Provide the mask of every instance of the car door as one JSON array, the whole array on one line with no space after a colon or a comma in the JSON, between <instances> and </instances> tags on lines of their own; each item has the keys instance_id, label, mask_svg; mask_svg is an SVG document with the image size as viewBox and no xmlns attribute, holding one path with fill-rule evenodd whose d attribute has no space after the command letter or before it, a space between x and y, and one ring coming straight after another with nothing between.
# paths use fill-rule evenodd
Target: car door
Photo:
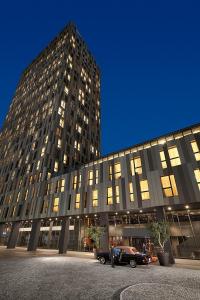
<instances>
[{"instance_id":1,"label":"car door","mask_svg":"<svg viewBox=\"0 0 200 300\"><path fill-rule=\"evenodd\" d=\"M129 255L125 249L123 249L121 250L120 259L121 257L120 262L123 263L128 263L129 261Z\"/></svg>"}]
</instances>

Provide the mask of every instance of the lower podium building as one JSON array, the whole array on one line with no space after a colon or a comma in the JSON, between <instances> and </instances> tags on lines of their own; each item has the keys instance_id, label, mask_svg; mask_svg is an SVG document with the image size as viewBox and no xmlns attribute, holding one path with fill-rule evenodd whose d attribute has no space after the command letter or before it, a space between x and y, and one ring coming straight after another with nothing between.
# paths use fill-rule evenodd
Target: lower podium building
<instances>
[{"instance_id":1,"label":"lower podium building","mask_svg":"<svg viewBox=\"0 0 200 300\"><path fill-rule=\"evenodd\" d=\"M1 207L0 229L1 243L6 244L9 249L17 246L26 246L28 250L35 250L39 247L59 249L59 253L64 253L67 249L71 250L88 251L92 250L92 242L88 237L87 227L94 226L104 228L100 241L100 248L107 249L111 244L120 245L131 245L141 250L143 243L152 239L148 230L148 225L151 221L166 219L170 225L170 239L174 257L200 258L200 123L193 126L174 132L118 152L113 153L77 168L65 174L48 179L38 184L30 184L23 205L20 201L10 206L6 204ZM13 214L13 206L15 211L19 213Z\"/></svg>"}]
</instances>

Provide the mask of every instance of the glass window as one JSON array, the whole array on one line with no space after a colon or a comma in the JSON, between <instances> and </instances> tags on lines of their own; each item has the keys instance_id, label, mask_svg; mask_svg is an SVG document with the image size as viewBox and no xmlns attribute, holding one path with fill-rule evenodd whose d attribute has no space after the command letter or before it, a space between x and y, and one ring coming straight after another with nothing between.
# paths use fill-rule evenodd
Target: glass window
<instances>
[{"instance_id":1,"label":"glass window","mask_svg":"<svg viewBox=\"0 0 200 300\"><path fill-rule=\"evenodd\" d=\"M63 192L64 192L65 186L65 179L61 179L60 184L60 191Z\"/></svg>"},{"instance_id":2,"label":"glass window","mask_svg":"<svg viewBox=\"0 0 200 300\"><path fill-rule=\"evenodd\" d=\"M73 179L73 189L76 189L77 187L77 175L75 175Z\"/></svg>"},{"instance_id":3,"label":"glass window","mask_svg":"<svg viewBox=\"0 0 200 300\"><path fill-rule=\"evenodd\" d=\"M99 171L100 170L96 169L96 173L95 184L98 184L99 182Z\"/></svg>"},{"instance_id":4,"label":"glass window","mask_svg":"<svg viewBox=\"0 0 200 300\"><path fill-rule=\"evenodd\" d=\"M120 196L119 185L118 185L116 186L115 187L116 199L116 203L120 203Z\"/></svg>"},{"instance_id":5,"label":"glass window","mask_svg":"<svg viewBox=\"0 0 200 300\"><path fill-rule=\"evenodd\" d=\"M53 212L58 212L59 208L59 199L57 196L55 199L54 197L53 208Z\"/></svg>"},{"instance_id":6,"label":"glass window","mask_svg":"<svg viewBox=\"0 0 200 300\"><path fill-rule=\"evenodd\" d=\"M134 200L133 186L133 183L131 182L129 182L129 192L130 198L130 202L133 202Z\"/></svg>"},{"instance_id":7,"label":"glass window","mask_svg":"<svg viewBox=\"0 0 200 300\"><path fill-rule=\"evenodd\" d=\"M163 169L167 168L166 158L165 155L164 151L160 151L160 156L161 164Z\"/></svg>"},{"instance_id":8,"label":"glass window","mask_svg":"<svg viewBox=\"0 0 200 300\"><path fill-rule=\"evenodd\" d=\"M75 204L75 208L78 209L80 208L80 193L78 193L77 195L76 193Z\"/></svg>"},{"instance_id":9,"label":"glass window","mask_svg":"<svg viewBox=\"0 0 200 300\"><path fill-rule=\"evenodd\" d=\"M195 169L197 170L194 170L195 177L198 184L199 190L200 188L200 170L199 169Z\"/></svg>"},{"instance_id":10,"label":"glass window","mask_svg":"<svg viewBox=\"0 0 200 300\"><path fill-rule=\"evenodd\" d=\"M45 147L43 147L41 151L41 157L43 157L45 153Z\"/></svg>"},{"instance_id":11,"label":"glass window","mask_svg":"<svg viewBox=\"0 0 200 300\"><path fill-rule=\"evenodd\" d=\"M98 190L93 190L92 193L92 203L93 207L97 207L98 205Z\"/></svg>"},{"instance_id":12,"label":"glass window","mask_svg":"<svg viewBox=\"0 0 200 300\"><path fill-rule=\"evenodd\" d=\"M107 204L109 205L113 204L113 194L112 187L108 187L107 190Z\"/></svg>"},{"instance_id":13,"label":"glass window","mask_svg":"<svg viewBox=\"0 0 200 300\"><path fill-rule=\"evenodd\" d=\"M63 159L63 163L66 164L67 164L67 159L68 161L67 157L66 153L65 155L64 153Z\"/></svg>"},{"instance_id":14,"label":"glass window","mask_svg":"<svg viewBox=\"0 0 200 300\"><path fill-rule=\"evenodd\" d=\"M109 180L112 180L112 174L113 176L112 171L112 165L109 165Z\"/></svg>"},{"instance_id":15,"label":"glass window","mask_svg":"<svg viewBox=\"0 0 200 300\"><path fill-rule=\"evenodd\" d=\"M60 127L64 128L64 119L60 119L59 123Z\"/></svg>"},{"instance_id":16,"label":"glass window","mask_svg":"<svg viewBox=\"0 0 200 300\"><path fill-rule=\"evenodd\" d=\"M59 164L58 161L55 161L54 166L54 172L58 172L58 168Z\"/></svg>"},{"instance_id":17,"label":"glass window","mask_svg":"<svg viewBox=\"0 0 200 300\"><path fill-rule=\"evenodd\" d=\"M61 148L62 144L62 140L60 139L58 139L57 146L59 148Z\"/></svg>"},{"instance_id":18,"label":"glass window","mask_svg":"<svg viewBox=\"0 0 200 300\"><path fill-rule=\"evenodd\" d=\"M115 179L117 179L121 177L121 164L120 163L116 163L114 166L114 175Z\"/></svg>"},{"instance_id":19,"label":"glass window","mask_svg":"<svg viewBox=\"0 0 200 300\"><path fill-rule=\"evenodd\" d=\"M195 156L195 158L198 162L200 159L200 155L199 148L196 142L197 141L192 141L191 144L193 152Z\"/></svg>"},{"instance_id":20,"label":"glass window","mask_svg":"<svg viewBox=\"0 0 200 300\"><path fill-rule=\"evenodd\" d=\"M177 189L174 175L169 175L171 176L165 176L161 177L161 182L163 190L164 197L170 197L177 196L178 194L178 193Z\"/></svg>"},{"instance_id":21,"label":"glass window","mask_svg":"<svg viewBox=\"0 0 200 300\"><path fill-rule=\"evenodd\" d=\"M131 174L133 177L136 173L138 174L142 174L142 169L141 158L139 157L135 157L137 158L132 158L130 161Z\"/></svg>"},{"instance_id":22,"label":"glass window","mask_svg":"<svg viewBox=\"0 0 200 300\"><path fill-rule=\"evenodd\" d=\"M174 167L172 166L177 166L181 164L181 163L178 150L176 146L169 148L168 151L170 159L171 166Z\"/></svg>"},{"instance_id":23,"label":"glass window","mask_svg":"<svg viewBox=\"0 0 200 300\"><path fill-rule=\"evenodd\" d=\"M81 181L82 177L80 173L79 175L79 184L78 182L79 189L81 186Z\"/></svg>"},{"instance_id":24,"label":"glass window","mask_svg":"<svg viewBox=\"0 0 200 300\"><path fill-rule=\"evenodd\" d=\"M146 200L150 199L149 189L148 185L148 181L146 180L141 180L140 183L141 194L142 200Z\"/></svg>"},{"instance_id":25,"label":"glass window","mask_svg":"<svg viewBox=\"0 0 200 300\"><path fill-rule=\"evenodd\" d=\"M91 171L88 171L88 185L93 185L93 170L89 170Z\"/></svg>"}]
</instances>

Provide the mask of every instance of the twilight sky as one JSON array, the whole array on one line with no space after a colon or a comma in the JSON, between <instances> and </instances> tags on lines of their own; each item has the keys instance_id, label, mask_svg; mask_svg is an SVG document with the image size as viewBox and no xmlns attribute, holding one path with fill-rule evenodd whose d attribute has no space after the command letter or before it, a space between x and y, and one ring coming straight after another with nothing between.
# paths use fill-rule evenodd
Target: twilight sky
<instances>
[{"instance_id":1,"label":"twilight sky","mask_svg":"<svg viewBox=\"0 0 200 300\"><path fill-rule=\"evenodd\" d=\"M71 19L75 22L79 31L89 47L101 69L101 100L102 116L101 120L102 136L102 153L107 154L166 133L200 122L200 1L126 1L107 1L79 1L45 0L18 1L7 1L1 4L0 19L0 127L1 127L22 71Z\"/></svg>"}]
</instances>

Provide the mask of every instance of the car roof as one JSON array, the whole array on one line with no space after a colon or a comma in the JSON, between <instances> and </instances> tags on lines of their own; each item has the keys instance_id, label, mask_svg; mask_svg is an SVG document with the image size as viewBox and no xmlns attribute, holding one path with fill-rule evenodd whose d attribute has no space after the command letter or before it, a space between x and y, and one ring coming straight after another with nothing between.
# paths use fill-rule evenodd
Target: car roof
<instances>
[{"instance_id":1,"label":"car roof","mask_svg":"<svg viewBox=\"0 0 200 300\"><path fill-rule=\"evenodd\" d=\"M114 248L127 249L131 249L136 247L126 246L117 246Z\"/></svg>"}]
</instances>

